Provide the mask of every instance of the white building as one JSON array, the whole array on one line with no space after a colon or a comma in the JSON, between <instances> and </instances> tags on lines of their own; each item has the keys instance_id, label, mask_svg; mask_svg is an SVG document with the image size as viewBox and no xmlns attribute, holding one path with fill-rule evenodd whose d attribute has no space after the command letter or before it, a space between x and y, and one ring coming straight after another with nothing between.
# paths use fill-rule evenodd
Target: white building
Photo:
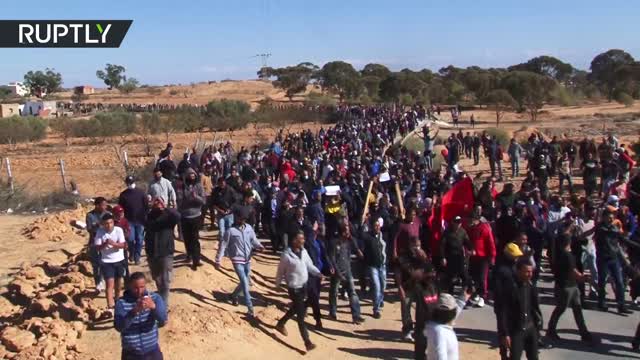
<instances>
[{"instance_id":1,"label":"white building","mask_svg":"<svg viewBox=\"0 0 640 360\"><path fill-rule=\"evenodd\" d=\"M13 95L22 96L27 96L29 92L22 82L10 82L9 84L5 86L6 88L10 89Z\"/></svg>"},{"instance_id":2,"label":"white building","mask_svg":"<svg viewBox=\"0 0 640 360\"><path fill-rule=\"evenodd\" d=\"M56 101L28 100L24 105L22 111L22 116L41 116L45 117L57 111L57 106Z\"/></svg>"}]
</instances>

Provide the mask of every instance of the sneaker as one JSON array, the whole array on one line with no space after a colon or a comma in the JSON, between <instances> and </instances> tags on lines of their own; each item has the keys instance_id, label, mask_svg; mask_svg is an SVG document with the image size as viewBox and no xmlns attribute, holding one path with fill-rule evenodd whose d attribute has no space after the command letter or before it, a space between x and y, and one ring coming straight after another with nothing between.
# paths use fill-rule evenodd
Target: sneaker
<instances>
[{"instance_id":1,"label":"sneaker","mask_svg":"<svg viewBox=\"0 0 640 360\"><path fill-rule=\"evenodd\" d=\"M359 325L365 322L365 319L362 317L357 317L353 319L353 323L357 325Z\"/></svg>"},{"instance_id":2,"label":"sneaker","mask_svg":"<svg viewBox=\"0 0 640 360\"><path fill-rule=\"evenodd\" d=\"M230 299L231 304L234 306L238 306L239 302L237 297L235 297L231 296Z\"/></svg>"},{"instance_id":3,"label":"sneaker","mask_svg":"<svg viewBox=\"0 0 640 360\"><path fill-rule=\"evenodd\" d=\"M329 318L332 320L337 321L337 314L329 314Z\"/></svg>"},{"instance_id":4,"label":"sneaker","mask_svg":"<svg viewBox=\"0 0 640 360\"><path fill-rule=\"evenodd\" d=\"M306 351L308 352L314 350L317 346L314 344L310 342L306 344L305 345Z\"/></svg>"},{"instance_id":5,"label":"sneaker","mask_svg":"<svg viewBox=\"0 0 640 360\"><path fill-rule=\"evenodd\" d=\"M322 320L318 320L317 322L316 320L315 329L318 330L323 330L323 325L321 321Z\"/></svg>"},{"instance_id":6,"label":"sneaker","mask_svg":"<svg viewBox=\"0 0 640 360\"><path fill-rule=\"evenodd\" d=\"M288 336L288 332L283 324L277 324L275 328L278 332L279 332L284 336Z\"/></svg>"},{"instance_id":7,"label":"sneaker","mask_svg":"<svg viewBox=\"0 0 640 360\"><path fill-rule=\"evenodd\" d=\"M373 314L373 318L376 319L380 319L381 317L381 313L379 312L374 312Z\"/></svg>"},{"instance_id":8,"label":"sneaker","mask_svg":"<svg viewBox=\"0 0 640 360\"><path fill-rule=\"evenodd\" d=\"M102 279L96 286L96 290L99 292L103 292L106 288L106 285L104 280Z\"/></svg>"},{"instance_id":9,"label":"sneaker","mask_svg":"<svg viewBox=\"0 0 640 360\"><path fill-rule=\"evenodd\" d=\"M140 265L140 260L138 259L137 260L136 259L134 263L136 264L134 265Z\"/></svg>"},{"instance_id":10,"label":"sneaker","mask_svg":"<svg viewBox=\"0 0 640 360\"><path fill-rule=\"evenodd\" d=\"M481 297L480 296L476 304L475 303L475 307L481 308L485 306L485 302L483 298Z\"/></svg>"},{"instance_id":11,"label":"sneaker","mask_svg":"<svg viewBox=\"0 0 640 360\"><path fill-rule=\"evenodd\" d=\"M413 331L410 331L403 335L403 340L410 342L414 342Z\"/></svg>"}]
</instances>

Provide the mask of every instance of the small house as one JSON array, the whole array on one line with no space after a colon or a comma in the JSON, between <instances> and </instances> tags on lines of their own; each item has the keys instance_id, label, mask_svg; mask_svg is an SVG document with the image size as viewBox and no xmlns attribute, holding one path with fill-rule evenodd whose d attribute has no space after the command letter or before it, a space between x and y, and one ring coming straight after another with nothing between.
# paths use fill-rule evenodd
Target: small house
<instances>
[{"instance_id":1,"label":"small house","mask_svg":"<svg viewBox=\"0 0 640 360\"><path fill-rule=\"evenodd\" d=\"M21 82L11 82L7 85L2 87L8 88L11 92L12 95L19 96L24 96L28 95L29 91L27 87Z\"/></svg>"},{"instance_id":2,"label":"small house","mask_svg":"<svg viewBox=\"0 0 640 360\"><path fill-rule=\"evenodd\" d=\"M57 112L57 105L56 101L31 100L30 100L25 103L22 113L22 116L39 116L46 117L53 113Z\"/></svg>"},{"instance_id":3,"label":"small house","mask_svg":"<svg viewBox=\"0 0 640 360\"><path fill-rule=\"evenodd\" d=\"M81 86L76 86L74 89L74 93L77 94L90 95L95 93L95 88L89 85L83 85Z\"/></svg>"},{"instance_id":4,"label":"small house","mask_svg":"<svg viewBox=\"0 0 640 360\"><path fill-rule=\"evenodd\" d=\"M9 117L22 114L21 113L20 108L20 104L14 103L10 104L0 104L0 118Z\"/></svg>"}]
</instances>

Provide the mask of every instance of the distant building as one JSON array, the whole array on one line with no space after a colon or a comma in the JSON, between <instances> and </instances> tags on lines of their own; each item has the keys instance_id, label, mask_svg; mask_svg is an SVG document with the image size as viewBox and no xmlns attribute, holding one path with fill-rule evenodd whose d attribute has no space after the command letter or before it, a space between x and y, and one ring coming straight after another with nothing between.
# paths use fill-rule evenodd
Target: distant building
<instances>
[{"instance_id":1,"label":"distant building","mask_svg":"<svg viewBox=\"0 0 640 360\"><path fill-rule=\"evenodd\" d=\"M84 85L80 86L76 86L74 89L74 93L79 94L89 95L95 93L95 89L92 86L88 85Z\"/></svg>"},{"instance_id":2,"label":"distant building","mask_svg":"<svg viewBox=\"0 0 640 360\"><path fill-rule=\"evenodd\" d=\"M21 105L19 104L0 104L0 118L15 116L16 115L20 115L21 110L20 112Z\"/></svg>"},{"instance_id":3,"label":"distant building","mask_svg":"<svg viewBox=\"0 0 640 360\"><path fill-rule=\"evenodd\" d=\"M29 94L29 92L28 88L24 86L25 85L21 82L11 82L7 85L2 87L9 89L13 95L20 96L25 96Z\"/></svg>"},{"instance_id":4,"label":"distant building","mask_svg":"<svg viewBox=\"0 0 640 360\"><path fill-rule=\"evenodd\" d=\"M57 112L57 106L56 101L31 100L30 100L24 104L22 112L22 116L36 116L47 117L53 113Z\"/></svg>"}]
</instances>

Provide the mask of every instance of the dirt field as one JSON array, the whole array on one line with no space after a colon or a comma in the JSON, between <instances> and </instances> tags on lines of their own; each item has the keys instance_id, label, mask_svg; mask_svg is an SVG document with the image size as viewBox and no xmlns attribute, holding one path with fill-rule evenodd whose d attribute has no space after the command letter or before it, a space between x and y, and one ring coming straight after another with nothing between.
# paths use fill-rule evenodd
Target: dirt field
<instances>
[{"instance_id":1,"label":"dirt field","mask_svg":"<svg viewBox=\"0 0 640 360\"><path fill-rule=\"evenodd\" d=\"M40 218L12 215L0 216L0 232L4 235L0 241L0 286L6 285L17 273L18 283L0 290L6 297L0 297L0 323L6 321L53 335L18 355L15 359L34 359L45 354L47 359L119 359L119 337L111 325L111 320L100 320L101 309L105 306L105 298L89 296L92 283L84 258L79 254L86 240L82 233L74 230L68 225L70 220L84 218L86 207ZM283 359L299 358L304 348L294 322L288 324L289 336L283 337L272 328L287 302L285 293L273 287L277 257L263 253L254 259L252 279L258 322L249 324L243 317L244 306L232 307L223 296L234 288L237 281L229 262L225 260L222 273L211 266L218 243L216 233L202 232L205 265L194 273L184 262L183 245L178 243L171 297L170 323L161 330L161 344L167 359L209 359L221 356L234 359L253 359L266 356ZM83 140L74 140L70 147L65 147L62 139L54 136L40 143L23 145L12 151L0 146L0 152L11 157L16 183L27 185L33 191L47 191L62 187L57 162L61 157L66 163L68 176L77 183L84 198L99 195L114 197L122 190L123 165L116 158L112 144L89 144ZM357 326L350 324L347 303L340 300L339 322L325 321L325 330L320 332L311 331L311 337L319 347L306 358L319 359L346 359L367 357L390 359L411 357L412 344L400 341L400 310L393 293L389 293L382 320L371 319L371 301L363 299L363 314L368 318L364 325ZM530 124L525 116L507 113L501 124L510 133L530 125L550 134L564 134L576 138L602 136L603 118L608 118L607 129L623 136L623 142L637 141L639 127L632 114L640 112L640 102L629 108L614 103L570 108L547 108L539 123ZM275 133L273 129L249 128L232 134L217 134L216 141L231 139L236 147L271 140ZM497 359L497 353L483 345L461 342L461 358ZM473 111L479 125L474 129L466 129L469 112L462 113L462 131L476 131L495 126L495 115L488 110ZM141 143L127 144L130 162L142 166L154 159L145 155ZM170 138L177 150L194 145L198 134L178 134ZM251 82L247 87L266 94L250 94L248 90L242 90L247 98L265 96L270 90L258 82ZM48 326L67 330L62 348L55 343L56 335ZM64 299L72 298L82 306L69 306L69 301L54 305L47 303L43 298ZM153 144L153 154L165 146L165 139L160 135ZM474 172L487 169L486 161L478 168L471 169L466 159L461 164ZM82 319L89 325L87 330L80 324L61 321L67 319ZM216 85L234 87L245 89L243 83L225 83ZM0 345L0 358L13 355ZM205 134L201 141L213 142L213 134ZM305 124L297 128L318 128L316 124ZM19 305L9 303L7 298L13 298ZM449 114L443 114L442 119L450 120ZM145 266L132 269L147 271ZM0 181L6 181L4 172Z\"/></svg>"}]
</instances>

